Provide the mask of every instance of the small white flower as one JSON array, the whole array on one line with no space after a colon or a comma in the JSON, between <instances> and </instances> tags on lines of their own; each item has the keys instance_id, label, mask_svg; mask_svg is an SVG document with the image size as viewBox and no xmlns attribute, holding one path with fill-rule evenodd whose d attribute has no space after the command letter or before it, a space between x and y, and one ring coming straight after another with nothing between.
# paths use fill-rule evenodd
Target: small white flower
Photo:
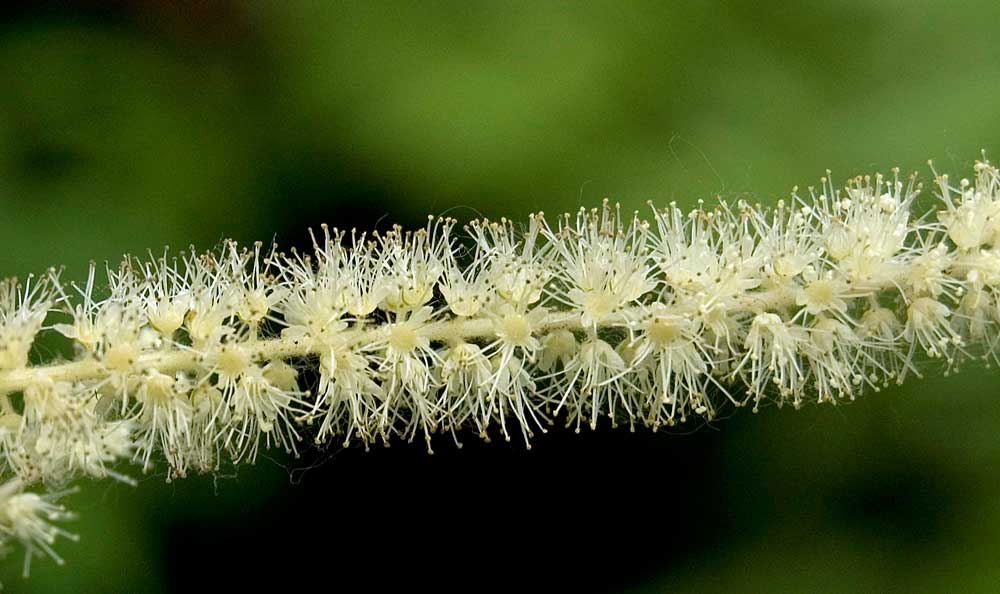
<instances>
[{"instance_id":1,"label":"small white flower","mask_svg":"<svg viewBox=\"0 0 1000 594\"><path fill-rule=\"evenodd\" d=\"M842 280L830 276L823 278L818 278L809 282L798 290L796 296L796 305L804 307L805 312L816 315L826 312L844 314L847 308L846 295L846 287Z\"/></svg>"},{"instance_id":2,"label":"small white flower","mask_svg":"<svg viewBox=\"0 0 1000 594\"><path fill-rule=\"evenodd\" d=\"M711 403L707 396L707 391L716 385L709 374L709 362L715 359L714 349L703 343L700 320L687 315L674 313L664 304L654 304L647 313L640 327L641 331L632 343L632 360L626 362L642 371L638 378L641 388L639 392L643 395L641 408L648 410L647 423L655 427L665 424L672 425L679 419L683 421L689 412L705 414L710 412Z\"/></svg>"},{"instance_id":3,"label":"small white flower","mask_svg":"<svg viewBox=\"0 0 1000 594\"><path fill-rule=\"evenodd\" d=\"M551 284L551 290L555 299L567 304L580 313L582 326L594 328L618 312L620 308L636 302L655 287L651 274L647 236L649 225L637 216L627 225L623 222L617 205L612 209L606 200L601 208L589 211L581 209L576 218L575 226L561 223L556 232L545 226L544 232L560 258L555 265L557 282Z\"/></svg>"},{"instance_id":4,"label":"small white flower","mask_svg":"<svg viewBox=\"0 0 1000 594\"><path fill-rule=\"evenodd\" d=\"M297 444L301 439L293 421L308 406L302 399L304 394L298 390L296 381L297 373L292 367L282 361L273 361L262 367L253 363L247 364L235 379L231 378L222 389L224 400L219 403L215 418L224 413L225 422L221 427L223 446L228 449L235 464L245 459L251 462L256 459L261 441L268 447L278 447L297 454Z\"/></svg>"},{"instance_id":5,"label":"small white flower","mask_svg":"<svg viewBox=\"0 0 1000 594\"><path fill-rule=\"evenodd\" d=\"M24 491L24 485L20 479L12 479L0 486L0 540L17 539L25 548L25 556L22 573L24 577L29 577L31 558L37 554L47 555L60 565L65 563L52 547L58 537L76 541L78 536L55 525L54 522L69 520L75 517L55 501L62 493L43 495Z\"/></svg>"},{"instance_id":6,"label":"small white flower","mask_svg":"<svg viewBox=\"0 0 1000 594\"><path fill-rule=\"evenodd\" d=\"M285 254L224 242L216 252L129 258L100 281L93 266L84 285L65 290L57 274L0 284L0 468L16 477L0 488L0 540L22 540L29 550L50 553L63 512L47 495L26 492L28 483L59 484L84 476L131 481L117 465L131 459L145 470L164 459L169 480L196 472L219 472L224 462L252 462L264 447L296 452L306 438L318 444L410 440L448 431L458 445L465 429L510 440L519 433L525 444L558 417L570 427L597 426L601 419L657 428L697 417L711 421L723 404L838 402L924 372L936 358L946 374L971 359L1000 360L1000 172L985 160L975 165L975 179L952 184L945 175L934 175L941 206L937 213L913 213L921 185L893 174L857 177L838 190L829 179L771 209L742 200L699 206L686 213L676 206L622 218L617 206L604 205L547 223L540 212L521 226L509 220L472 222L459 237L453 220L432 218L417 232L347 233L325 227L308 254ZM39 336L71 340L71 360L46 359L47 347L33 350Z\"/></svg>"},{"instance_id":7,"label":"small white flower","mask_svg":"<svg viewBox=\"0 0 1000 594\"><path fill-rule=\"evenodd\" d=\"M792 396L797 399L800 393L805 387L803 381L805 375L800 360L799 351L805 342L807 334L802 327L791 325L774 313L762 313L754 317L745 341L747 352L736 370L749 377L748 386L751 396L757 405L763 398L770 383L778 389L779 396L783 399Z\"/></svg>"},{"instance_id":8,"label":"small white flower","mask_svg":"<svg viewBox=\"0 0 1000 594\"><path fill-rule=\"evenodd\" d=\"M490 401L491 381L494 375L492 364L478 345L464 342L448 350L443 358L440 381L443 385L444 407L449 428L452 432L463 425L469 417L474 421L481 437L486 438L488 428L494 416Z\"/></svg>"},{"instance_id":9,"label":"small white flower","mask_svg":"<svg viewBox=\"0 0 1000 594\"><path fill-rule=\"evenodd\" d=\"M335 436L341 436L345 446L355 437L367 445L374 439L373 422L378 406L385 398L382 386L378 382L373 360L366 354L354 349L340 340L326 345L319 358L320 379L314 403L304 418L308 423L321 414L322 418L315 440L317 444L325 443Z\"/></svg>"},{"instance_id":10,"label":"small white flower","mask_svg":"<svg viewBox=\"0 0 1000 594\"><path fill-rule=\"evenodd\" d=\"M921 297L912 301L907 310L907 321L903 333L903 337L915 345L919 344L930 357L949 356L950 351L963 344L962 338L951 326L948 319L952 312L948 306L930 297Z\"/></svg>"},{"instance_id":11,"label":"small white flower","mask_svg":"<svg viewBox=\"0 0 1000 594\"><path fill-rule=\"evenodd\" d=\"M23 286L15 279L0 280L0 370L12 370L26 367L28 363L28 356L34 341L54 300L50 286L44 282L37 282L30 276Z\"/></svg>"},{"instance_id":12,"label":"small white flower","mask_svg":"<svg viewBox=\"0 0 1000 594\"><path fill-rule=\"evenodd\" d=\"M137 424L139 428L135 438L136 445L135 459L141 461L144 472L151 467L151 456L154 451L161 452L176 476L186 475L186 452L191 446L191 425L194 410L190 402L188 382L187 378L169 376L151 368L145 372L136 391L136 399L139 404L137 415Z\"/></svg>"}]
</instances>

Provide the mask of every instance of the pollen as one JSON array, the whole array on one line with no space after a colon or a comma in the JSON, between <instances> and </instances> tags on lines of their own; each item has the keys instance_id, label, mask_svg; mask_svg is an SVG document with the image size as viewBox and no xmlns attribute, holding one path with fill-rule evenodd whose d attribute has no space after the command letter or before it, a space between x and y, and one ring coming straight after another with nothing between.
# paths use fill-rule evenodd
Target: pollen
<instances>
[{"instance_id":1,"label":"pollen","mask_svg":"<svg viewBox=\"0 0 1000 594\"><path fill-rule=\"evenodd\" d=\"M802 306L810 313L817 314L828 311L843 311L846 307L845 301L841 298L838 283L828 278L814 280L801 289L801 293L796 300L796 304Z\"/></svg>"},{"instance_id":2,"label":"pollen","mask_svg":"<svg viewBox=\"0 0 1000 594\"><path fill-rule=\"evenodd\" d=\"M658 318L652 321L647 328L647 336L651 342L660 347L670 345L682 337L683 331L679 324L667 319Z\"/></svg>"},{"instance_id":3,"label":"pollen","mask_svg":"<svg viewBox=\"0 0 1000 594\"><path fill-rule=\"evenodd\" d=\"M613 313L619 304L616 296L608 292L604 291L594 290L586 293L581 299L581 308L584 317L592 324L600 323Z\"/></svg>"},{"instance_id":4,"label":"pollen","mask_svg":"<svg viewBox=\"0 0 1000 594\"><path fill-rule=\"evenodd\" d=\"M251 361L249 353L243 348L237 345L225 345L220 347L215 359L216 365L219 371L232 378L240 376L249 366Z\"/></svg>"},{"instance_id":5,"label":"pollen","mask_svg":"<svg viewBox=\"0 0 1000 594\"><path fill-rule=\"evenodd\" d=\"M391 329L389 333L388 342L389 346L399 353L410 353L417 349L419 344L419 340L417 332L405 324L395 324Z\"/></svg>"},{"instance_id":6,"label":"pollen","mask_svg":"<svg viewBox=\"0 0 1000 594\"><path fill-rule=\"evenodd\" d=\"M521 346L527 344L532 335L532 329L531 324L525 316L521 314L513 314L504 318L500 323L498 334L504 341L512 345Z\"/></svg>"},{"instance_id":7,"label":"pollen","mask_svg":"<svg viewBox=\"0 0 1000 594\"><path fill-rule=\"evenodd\" d=\"M134 344L130 343L122 343L114 346L106 350L102 361L107 368L114 371L123 372L132 369L137 359L138 350Z\"/></svg>"}]
</instances>

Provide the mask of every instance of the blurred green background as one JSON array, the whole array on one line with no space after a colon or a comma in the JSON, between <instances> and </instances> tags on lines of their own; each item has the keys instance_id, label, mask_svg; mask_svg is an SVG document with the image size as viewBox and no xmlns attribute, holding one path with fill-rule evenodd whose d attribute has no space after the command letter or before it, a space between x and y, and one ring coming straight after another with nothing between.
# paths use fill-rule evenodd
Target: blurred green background
<instances>
[{"instance_id":1,"label":"blurred green background","mask_svg":"<svg viewBox=\"0 0 1000 594\"><path fill-rule=\"evenodd\" d=\"M928 175L927 158L941 170L967 176L980 149L1000 151L1000 4L988 1L824 0L798 8L785 1L636 3L462 2L119 2L37 3L0 10L0 275L23 275L61 264L78 279L89 260L108 260L162 246L210 248L224 237L303 245L308 226L418 224L427 213L518 218L539 209L554 213L610 197L628 206L746 195L770 203L832 169L838 179L896 165ZM460 452L441 439L434 457L404 444L381 452L312 452L304 460L266 459L234 476L193 478L168 485L161 474L144 477L139 487L87 482L66 501L77 513L81 543L59 543L66 567L38 559L27 582L20 579L20 549L0 565L0 577L10 592L180 592L318 581L327 589L379 591L390 583L425 588L638 592L1000 592L1000 375L971 368L956 378L929 378L843 406L738 413L713 425L654 435L548 435L530 453L516 447L471 445Z\"/></svg>"}]
</instances>

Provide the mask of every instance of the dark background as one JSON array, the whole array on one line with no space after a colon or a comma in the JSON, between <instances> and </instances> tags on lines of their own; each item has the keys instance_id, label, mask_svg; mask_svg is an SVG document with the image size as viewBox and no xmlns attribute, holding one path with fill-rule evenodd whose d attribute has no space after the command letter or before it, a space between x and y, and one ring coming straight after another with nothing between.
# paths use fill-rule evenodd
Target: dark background
<instances>
[{"instance_id":1,"label":"dark background","mask_svg":"<svg viewBox=\"0 0 1000 594\"><path fill-rule=\"evenodd\" d=\"M552 213L613 198L629 208L724 195L772 202L832 169L837 180L898 165L928 175L927 158L956 178L969 175L981 148L996 152L1000 138L1000 3L825 0L797 8L784 1L639 3L459 2L134 2L44 2L0 10L0 275L22 275L65 264L68 278L82 277L88 260L102 261L163 246L209 248L224 238L305 246L308 228L325 221L343 228L420 224L427 213L519 218L539 208ZM66 503L81 515L72 527L83 540L58 544L67 566L37 559L29 581L20 580L20 550L0 565L0 576L10 592L344 591L791 592L1000 592L1000 384L995 373L971 367L956 378L931 377L842 406L736 413L711 425L658 433L552 431L527 452L519 444L483 444L470 434L462 451L441 437L430 457L421 446L398 443L388 449L309 452L299 461L273 455L231 476L193 478L167 484L162 473L143 476L139 487L87 482Z\"/></svg>"}]
</instances>

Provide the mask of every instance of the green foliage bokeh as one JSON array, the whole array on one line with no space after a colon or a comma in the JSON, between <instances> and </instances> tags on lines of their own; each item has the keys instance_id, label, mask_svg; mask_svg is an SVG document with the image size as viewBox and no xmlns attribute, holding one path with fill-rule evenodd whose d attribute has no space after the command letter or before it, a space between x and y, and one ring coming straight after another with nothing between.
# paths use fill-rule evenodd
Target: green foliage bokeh
<instances>
[{"instance_id":1,"label":"green foliage bokeh","mask_svg":"<svg viewBox=\"0 0 1000 594\"><path fill-rule=\"evenodd\" d=\"M122 3L122 15L44 9L11 17L0 29L0 274L22 276L60 264L79 279L89 260L103 261L164 246L210 248L225 236L245 241L305 232L313 214L357 210L363 197L380 198L365 211L395 221L417 221L425 213L518 218L532 211L562 212L609 197L627 206L747 195L768 203L832 170L836 179L896 166L928 175L927 158L941 170L967 176L981 149L1000 152L1000 44L990 23L1000 22L1000 3L825 0L794 9L787 2L589 3L571 6L552 3L221 3L226 9L187 12L164 3ZM704 553L653 569L621 588L636 592L889 592L995 591L1000 579L1000 483L992 476L1000 461L1000 380L990 370L968 369L957 377L917 380L846 406L740 413L720 423L712 461L725 530ZM198 478L167 485L161 476L145 477L137 489L113 484L86 484L66 501L81 517L73 526L83 540L58 545L68 565L36 560L30 582L19 581L19 552L3 562L0 577L14 592L28 582L32 592L164 592L159 534L175 518L259 513L271 492L289 487L286 469L264 462L232 479Z\"/></svg>"}]
</instances>

